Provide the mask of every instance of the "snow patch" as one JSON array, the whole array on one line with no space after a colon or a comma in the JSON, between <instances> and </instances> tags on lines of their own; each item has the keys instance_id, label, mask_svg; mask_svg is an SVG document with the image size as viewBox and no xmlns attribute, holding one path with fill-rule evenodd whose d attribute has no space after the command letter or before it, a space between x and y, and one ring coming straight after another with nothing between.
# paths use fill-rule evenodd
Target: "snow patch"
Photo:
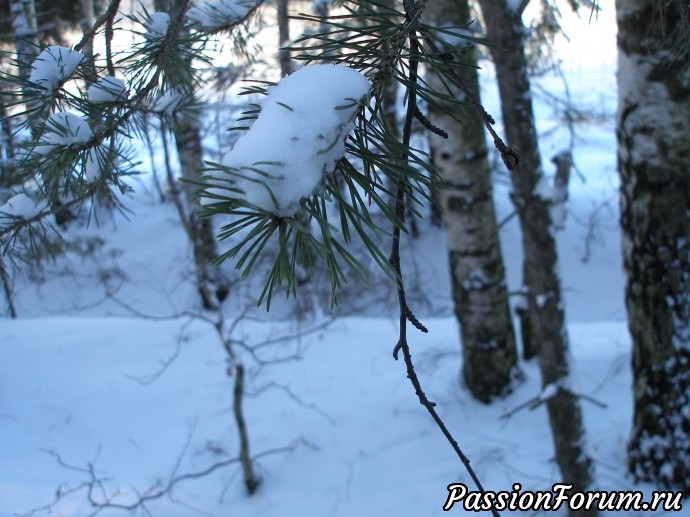
<instances>
[{"instance_id":1,"label":"snow patch","mask_svg":"<svg viewBox=\"0 0 690 517\"><path fill-rule=\"evenodd\" d=\"M26 194L22 193L19 193L10 198L7 202L0 207L0 217L7 216L16 218L31 219L40 213L44 207L44 203L38 203ZM2 226L2 222L0 222L0 226Z\"/></svg>"},{"instance_id":2,"label":"snow patch","mask_svg":"<svg viewBox=\"0 0 690 517\"><path fill-rule=\"evenodd\" d=\"M477 33L481 32L481 25L477 22L474 21L466 27L459 27L449 24L445 24L438 27L440 30L435 33L438 38L445 44L452 47L460 48L472 46L474 42L468 38L477 38Z\"/></svg>"},{"instance_id":3,"label":"snow patch","mask_svg":"<svg viewBox=\"0 0 690 517\"><path fill-rule=\"evenodd\" d=\"M155 112L168 117L172 117L184 101L186 97L183 93L172 90L165 92L154 101L151 109Z\"/></svg>"}]
</instances>

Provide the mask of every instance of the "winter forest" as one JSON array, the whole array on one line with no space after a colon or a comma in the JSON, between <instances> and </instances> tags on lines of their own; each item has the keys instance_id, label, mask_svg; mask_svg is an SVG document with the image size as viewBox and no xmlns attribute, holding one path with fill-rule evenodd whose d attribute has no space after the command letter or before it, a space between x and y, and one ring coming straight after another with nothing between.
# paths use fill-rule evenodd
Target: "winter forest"
<instances>
[{"instance_id":1,"label":"winter forest","mask_svg":"<svg viewBox=\"0 0 690 517\"><path fill-rule=\"evenodd\" d=\"M690 5L677 0L5 0L0 16L0 516L427 516L450 514L595 516L600 515L690 515L690 486Z\"/></svg>"}]
</instances>

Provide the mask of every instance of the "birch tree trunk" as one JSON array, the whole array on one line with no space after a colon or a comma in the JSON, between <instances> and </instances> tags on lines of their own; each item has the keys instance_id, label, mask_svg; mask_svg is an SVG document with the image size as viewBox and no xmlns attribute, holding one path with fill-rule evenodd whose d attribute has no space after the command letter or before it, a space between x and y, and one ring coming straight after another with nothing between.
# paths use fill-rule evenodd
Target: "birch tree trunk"
<instances>
[{"instance_id":1,"label":"birch tree trunk","mask_svg":"<svg viewBox=\"0 0 690 517\"><path fill-rule=\"evenodd\" d=\"M617 0L619 66L618 79L619 104L617 126L621 216L628 322L632 343L634 414L632 434L628 447L628 467L634 478L652 482L666 489L682 491L690 496L690 319L690 68L682 56L669 51L665 39L682 23L690 23L687 5L651 0Z\"/></svg>"},{"instance_id":2,"label":"birch tree trunk","mask_svg":"<svg viewBox=\"0 0 690 517\"><path fill-rule=\"evenodd\" d=\"M512 11L506 0L479 0L487 28L487 35L492 44L490 48L497 75L505 133L509 144L521 157L520 165L512 172L513 186L512 198L519 218L524 256L524 279L527 296L531 337L538 350L538 359L545 393L549 393L546 404L554 442L555 454L564 482L572 483L575 491L588 489L593 479L593 466L584 449L584 431L579 401L570 389L568 339L559 278L556 271L557 253L548 200L540 195L540 189L545 181L541 165L524 45L524 27L520 14ZM596 511L578 513L593 515Z\"/></svg>"},{"instance_id":3,"label":"birch tree trunk","mask_svg":"<svg viewBox=\"0 0 690 517\"><path fill-rule=\"evenodd\" d=\"M31 65L38 55L40 50L37 27L36 9L34 0L12 0L10 7L14 43L17 57L18 70L18 74L21 79L28 80L31 73Z\"/></svg>"},{"instance_id":4,"label":"birch tree trunk","mask_svg":"<svg viewBox=\"0 0 690 517\"><path fill-rule=\"evenodd\" d=\"M466 106L464 123L458 123L449 113L459 113L458 105L440 102L438 106L429 105L430 122L448 133L448 140L432 133L430 137L430 145L434 160L448 186L440 195L447 236L455 312L460 325L463 357L462 379L474 397L483 402L487 402L510 391L513 379L519 374L514 333L510 315L504 269L498 234L484 129L470 105ZM441 0L428 3L425 9L425 22L435 25L465 26L471 21L468 0ZM473 45L467 45L458 72L469 89L478 97L477 52ZM444 87L436 74L429 74L426 79L432 89L444 92ZM455 96L463 95L456 90Z\"/></svg>"},{"instance_id":5,"label":"birch tree trunk","mask_svg":"<svg viewBox=\"0 0 690 517\"><path fill-rule=\"evenodd\" d=\"M30 76L32 68L32 64L38 56L40 51L40 42L38 36L36 10L34 0L12 0L10 7L14 44L16 52L16 59L18 70L18 76L23 80L28 80ZM32 102L26 94L24 98L27 110L32 110L36 107L35 102ZM39 122L38 119L31 125L31 131L33 136L37 136L39 129Z\"/></svg>"}]
</instances>

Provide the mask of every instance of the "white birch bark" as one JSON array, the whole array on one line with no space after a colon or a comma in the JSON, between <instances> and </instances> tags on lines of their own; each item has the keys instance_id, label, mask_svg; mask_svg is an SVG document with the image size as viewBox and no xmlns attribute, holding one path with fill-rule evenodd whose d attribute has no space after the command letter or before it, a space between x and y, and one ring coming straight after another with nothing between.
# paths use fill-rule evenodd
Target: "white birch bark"
<instances>
[{"instance_id":1,"label":"white birch bark","mask_svg":"<svg viewBox=\"0 0 690 517\"><path fill-rule=\"evenodd\" d=\"M484 128L468 102L463 107L446 102L437 106L429 105L430 122L448 133L448 139L431 134L430 144L434 160L448 186L441 193L440 197L447 237L455 312L460 325L463 357L462 379L475 398L486 403L511 391L513 381L518 375L516 345L509 307L505 275L498 234ZM447 25L464 26L470 21L468 0L440 0L427 4L424 21L439 26ZM473 46L467 44L458 72L468 87L478 97L477 51ZM431 72L426 79L432 88L444 91L443 83ZM452 113L465 119L462 125L453 119ZM454 91L462 102L461 92Z\"/></svg>"}]
</instances>

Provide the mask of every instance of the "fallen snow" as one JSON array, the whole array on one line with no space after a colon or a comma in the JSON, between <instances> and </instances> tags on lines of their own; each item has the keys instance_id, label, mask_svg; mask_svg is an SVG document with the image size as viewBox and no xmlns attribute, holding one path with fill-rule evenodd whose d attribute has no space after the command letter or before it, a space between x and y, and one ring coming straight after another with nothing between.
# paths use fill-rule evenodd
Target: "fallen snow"
<instances>
[{"instance_id":1,"label":"fallen snow","mask_svg":"<svg viewBox=\"0 0 690 517\"><path fill-rule=\"evenodd\" d=\"M311 65L303 68L281 80L279 84L270 89L259 116L249 131L238 140L233 150L222 164L237 173L236 184L249 204L280 216L289 216L298 211L301 199L314 193L326 173L333 172L336 163L345 153L345 139L353 126L353 120L369 90L369 81L355 70L340 65ZM223 194L221 189L212 189L214 194Z\"/></svg>"},{"instance_id":2,"label":"fallen snow","mask_svg":"<svg viewBox=\"0 0 690 517\"><path fill-rule=\"evenodd\" d=\"M32 65L32 71L30 75L30 81L45 89L47 94L52 94L58 87L61 83L70 78L82 61L84 57L81 53L62 46L50 46L41 52Z\"/></svg>"}]
</instances>

